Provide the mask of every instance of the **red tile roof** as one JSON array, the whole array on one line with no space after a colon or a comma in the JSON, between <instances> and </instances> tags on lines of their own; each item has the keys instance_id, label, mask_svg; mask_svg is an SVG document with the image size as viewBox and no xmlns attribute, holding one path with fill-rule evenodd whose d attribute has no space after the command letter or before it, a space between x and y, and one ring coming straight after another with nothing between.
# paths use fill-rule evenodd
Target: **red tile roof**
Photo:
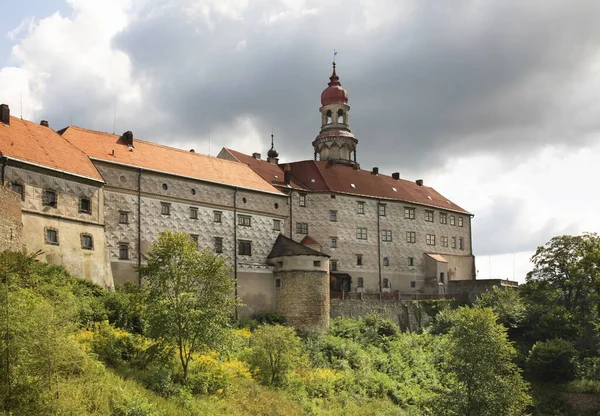
<instances>
[{"instance_id":1,"label":"red tile roof","mask_svg":"<svg viewBox=\"0 0 600 416\"><path fill-rule=\"evenodd\" d=\"M369 171L357 169L351 166L330 163L326 161L314 161L310 160L290 163L291 171L293 177L306 185L311 191L322 191L337 192L386 199L397 200L469 214L466 210L449 200L430 187L418 185L414 182L402 179L397 180L389 176L381 174L376 175Z\"/></svg>"},{"instance_id":2,"label":"red tile roof","mask_svg":"<svg viewBox=\"0 0 600 416\"><path fill-rule=\"evenodd\" d=\"M226 151L238 161L247 165L255 172L274 186L287 187L284 181L284 172L281 165L279 166L271 163L265 160L260 160L248 155L226 148L224 150ZM308 189L292 177L290 183L290 187L295 189L306 190Z\"/></svg>"},{"instance_id":3,"label":"red tile roof","mask_svg":"<svg viewBox=\"0 0 600 416\"><path fill-rule=\"evenodd\" d=\"M80 150L71 144L49 127L42 126L35 123L10 116L10 125L0 124L0 153L8 158L30 163L66 173L81 176L102 182L102 177L87 156Z\"/></svg>"},{"instance_id":4,"label":"red tile roof","mask_svg":"<svg viewBox=\"0 0 600 416\"><path fill-rule=\"evenodd\" d=\"M318 245L320 244L311 237L307 235L301 240L301 244L308 245Z\"/></svg>"},{"instance_id":5,"label":"red tile roof","mask_svg":"<svg viewBox=\"0 0 600 416\"><path fill-rule=\"evenodd\" d=\"M281 192L268 183L245 164L217 158L140 140L135 138L133 144L133 150L129 148L123 139L117 135L89 130L74 126L70 126L61 132L62 136L69 142L84 152L92 159L132 166L205 181L271 193L281 194Z\"/></svg>"}]
</instances>

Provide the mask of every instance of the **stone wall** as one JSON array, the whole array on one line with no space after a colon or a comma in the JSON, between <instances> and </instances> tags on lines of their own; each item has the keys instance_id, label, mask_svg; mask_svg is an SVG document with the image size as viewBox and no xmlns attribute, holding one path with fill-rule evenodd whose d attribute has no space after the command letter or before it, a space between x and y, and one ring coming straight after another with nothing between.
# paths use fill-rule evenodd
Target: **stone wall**
<instances>
[{"instance_id":1,"label":"stone wall","mask_svg":"<svg viewBox=\"0 0 600 416\"><path fill-rule=\"evenodd\" d=\"M510 288L514 289L518 287L518 282L502 279L477 279L479 280L463 281L450 281L447 288L447 293L451 295L458 294L468 294L468 301L471 303L476 301L478 296L487 291L491 291L494 286L502 288Z\"/></svg>"},{"instance_id":2,"label":"stone wall","mask_svg":"<svg viewBox=\"0 0 600 416\"><path fill-rule=\"evenodd\" d=\"M19 195L8 188L0 185L0 251L9 250L19 250L22 246L22 230L23 228L21 214L21 200Z\"/></svg>"}]
</instances>

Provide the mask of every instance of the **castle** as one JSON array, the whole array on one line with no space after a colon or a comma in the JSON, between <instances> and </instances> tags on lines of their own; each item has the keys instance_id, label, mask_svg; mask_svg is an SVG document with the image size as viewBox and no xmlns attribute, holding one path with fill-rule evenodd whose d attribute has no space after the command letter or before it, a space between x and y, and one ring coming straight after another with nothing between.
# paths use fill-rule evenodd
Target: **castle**
<instances>
[{"instance_id":1,"label":"castle","mask_svg":"<svg viewBox=\"0 0 600 416\"><path fill-rule=\"evenodd\" d=\"M405 180L397 173L387 176L376 169L361 170L357 157L358 140L350 130L348 96L337 75L335 61L330 81L321 96L321 130L312 143L315 159L281 164L273 140L265 161L258 152L250 156L224 147L216 158L137 139L130 130L119 136L72 126L54 132L46 121L37 124L11 116L8 105L0 104L0 184L15 192L0 191L1 216L9 219L0 221L0 249L25 246L28 251L43 251L42 260L65 267L74 274L110 288L116 283L141 282L136 270L162 230L186 232L200 249L208 248L225 257L232 270L236 291L246 305L239 309L240 315L262 311L278 311L292 324L309 330L328 326L330 297L347 294L387 296L445 294L451 282L475 280L474 257L472 253L471 214L420 181ZM20 222L7 212L20 202Z\"/></svg>"}]
</instances>

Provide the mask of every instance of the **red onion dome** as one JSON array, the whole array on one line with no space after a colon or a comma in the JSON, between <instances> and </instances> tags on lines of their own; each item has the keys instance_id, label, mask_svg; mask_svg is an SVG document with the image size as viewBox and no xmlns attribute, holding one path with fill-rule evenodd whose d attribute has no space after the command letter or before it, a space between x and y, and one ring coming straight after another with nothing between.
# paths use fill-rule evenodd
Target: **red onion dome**
<instances>
[{"instance_id":1,"label":"red onion dome","mask_svg":"<svg viewBox=\"0 0 600 416\"><path fill-rule=\"evenodd\" d=\"M327 87L322 93L321 98L321 105L338 104L347 104L348 100L348 95L346 90L341 87L341 83L339 82L339 78L336 73L336 63L334 60L333 65L333 72Z\"/></svg>"}]
</instances>

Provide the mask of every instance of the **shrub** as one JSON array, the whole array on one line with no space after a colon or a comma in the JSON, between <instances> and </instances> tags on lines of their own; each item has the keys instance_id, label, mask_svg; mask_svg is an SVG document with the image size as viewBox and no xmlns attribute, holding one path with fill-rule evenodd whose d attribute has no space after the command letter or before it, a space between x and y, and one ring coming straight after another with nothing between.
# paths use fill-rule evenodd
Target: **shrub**
<instances>
[{"instance_id":1,"label":"shrub","mask_svg":"<svg viewBox=\"0 0 600 416\"><path fill-rule=\"evenodd\" d=\"M600 357L586 357L583 361L581 368L581 377L587 379L591 380L600 381Z\"/></svg>"},{"instance_id":2,"label":"shrub","mask_svg":"<svg viewBox=\"0 0 600 416\"><path fill-rule=\"evenodd\" d=\"M251 340L252 347L249 356L249 363L261 382L268 385L281 385L286 379L288 374L295 366L298 362L301 348L300 340L293 328L286 327L279 325L263 325L256 330Z\"/></svg>"},{"instance_id":3,"label":"shrub","mask_svg":"<svg viewBox=\"0 0 600 416\"><path fill-rule=\"evenodd\" d=\"M577 374L577 365L578 355L574 345L570 342L559 338L545 341L540 341L536 342L531 350L526 363L526 368L530 377L541 381L548 381L561 382L573 380Z\"/></svg>"}]
</instances>

